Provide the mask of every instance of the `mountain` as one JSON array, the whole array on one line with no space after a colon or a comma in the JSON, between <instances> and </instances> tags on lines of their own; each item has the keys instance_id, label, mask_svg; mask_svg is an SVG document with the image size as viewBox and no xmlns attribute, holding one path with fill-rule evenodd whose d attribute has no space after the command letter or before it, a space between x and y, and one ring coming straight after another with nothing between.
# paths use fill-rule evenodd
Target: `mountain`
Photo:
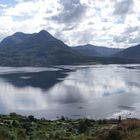
<instances>
[{"instance_id":1,"label":"mountain","mask_svg":"<svg viewBox=\"0 0 140 140\"><path fill-rule=\"evenodd\" d=\"M28 34L18 32L4 39L0 44L0 65L17 66L43 66L57 64L70 64L87 62L92 60L93 61L94 60L90 58L82 55L79 53L75 51L70 47L69 47L61 41L53 37L51 34L44 30L43 30L38 33Z\"/></svg>"},{"instance_id":2,"label":"mountain","mask_svg":"<svg viewBox=\"0 0 140 140\"><path fill-rule=\"evenodd\" d=\"M115 54L123 50L124 49L114 48L110 48L106 47L96 46L89 44L85 45L79 46L76 47L73 47L74 50L76 50L82 54L86 56L103 57L107 57Z\"/></svg>"},{"instance_id":3,"label":"mountain","mask_svg":"<svg viewBox=\"0 0 140 140\"><path fill-rule=\"evenodd\" d=\"M31 34L27 34L20 32L18 32L8 37L7 37L0 42L0 65L3 66L38 66L59 65L80 64L89 64L102 63L106 64L123 63L136 63L135 59L129 59L129 57L121 57L124 55L121 53L125 52L125 50L102 47L99 47L88 44L88 45L74 47L70 47L60 40L59 40L54 37L48 32L44 30L40 31L41 32ZM139 54L137 48L133 57L139 57ZM119 57L118 58L115 54L117 53Z\"/></svg>"},{"instance_id":4,"label":"mountain","mask_svg":"<svg viewBox=\"0 0 140 140\"><path fill-rule=\"evenodd\" d=\"M0 47L11 46L15 46L21 43L27 39L30 38L28 37L32 35L28 34L25 34L21 32L18 32L14 34L13 35L6 38L2 40L1 44L0 42Z\"/></svg>"},{"instance_id":5,"label":"mountain","mask_svg":"<svg viewBox=\"0 0 140 140\"><path fill-rule=\"evenodd\" d=\"M126 49L114 55L114 57L121 58L129 59L134 60L138 62L140 62L140 44L135 46L134 46Z\"/></svg>"}]
</instances>

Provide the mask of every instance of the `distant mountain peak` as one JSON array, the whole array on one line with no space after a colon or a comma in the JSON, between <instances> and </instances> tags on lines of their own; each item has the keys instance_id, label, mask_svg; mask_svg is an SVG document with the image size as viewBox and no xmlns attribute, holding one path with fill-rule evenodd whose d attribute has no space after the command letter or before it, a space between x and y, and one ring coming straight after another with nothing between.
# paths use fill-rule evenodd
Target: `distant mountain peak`
<instances>
[{"instance_id":1,"label":"distant mountain peak","mask_svg":"<svg viewBox=\"0 0 140 140\"><path fill-rule=\"evenodd\" d=\"M22 39L25 38L31 34L26 34L22 32L17 32L12 35L13 37L22 38Z\"/></svg>"},{"instance_id":2,"label":"distant mountain peak","mask_svg":"<svg viewBox=\"0 0 140 140\"><path fill-rule=\"evenodd\" d=\"M54 38L49 32L45 30L41 30L41 31L37 33L37 36L40 36L41 38L41 36L46 38L47 39L53 39L51 38L55 39Z\"/></svg>"},{"instance_id":3,"label":"distant mountain peak","mask_svg":"<svg viewBox=\"0 0 140 140\"><path fill-rule=\"evenodd\" d=\"M18 35L25 34L21 32L17 32L12 35Z\"/></svg>"},{"instance_id":4,"label":"distant mountain peak","mask_svg":"<svg viewBox=\"0 0 140 140\"><path fill-rule=\"evenodd\" d=\"M49 32L45 30L41 30L38 34L48 35L52 36Z\"/></svg>"},{"instance_id":5,"label":"distant mountain peak","mask_svg":"<svg viewBox=\"0 0 140 140\"><path fill-rule=\"evenodd\" d=\"M86 46L95 46L91 44L90 44L86 44Z\"/></svg>"},{"instance_id":6,"label":"distant mountain peak","mask_svg":"<svg viewBox=\"0 0 140 140\"><path fill-rule=\"evenodd\" d=\"M44 30L42 30L38 33L49 33L47 31L43 29Z\"/></svg>"}]
</instances>

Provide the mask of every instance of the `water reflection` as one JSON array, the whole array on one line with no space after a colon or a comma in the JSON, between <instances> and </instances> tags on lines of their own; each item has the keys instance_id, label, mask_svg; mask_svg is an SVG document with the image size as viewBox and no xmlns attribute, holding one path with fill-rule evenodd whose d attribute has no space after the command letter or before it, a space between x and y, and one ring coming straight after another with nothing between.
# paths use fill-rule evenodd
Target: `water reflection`
<instances>
[{"instance_id":1,"label":"water reflection","mask_svg":"<svg viewBox=\"0 0 140 140\"><path fill-rule=\"evenodd\" d=\"M66 67L61 66L61 68L56 70L45 69L39 68L34 68L34 71L28 71L24 72L21 70L17 72L12 69L12 73L8 67L8 73L2 73L4 68L0 68L0 113L17 112L23 114L32 114L38 117L56 118L56 116L60 116L62 115L73 118L80 117L102 118L109 117L114 117L120 114L124 114L125 115L130 114L139 117L140 115L140 106L139 108L140 100L140 80L140 73L139 71L140 65L99 65L95 66L86 67L88 66L77 67L76 66L70 67Z\"/></svg>"},{"instance_id":2,"label":"water reflection","mask_svg":"<svg viewBox=\"0 0 140 140\"><path fill-rule=\"evenodd\" d=\"M140 83L139 82L139 78L135 72L134 73L129 71L124 72L120 73L121 71L120 69L120 72L117 72L118 70L116 66L111 67L111 66L105 67L107 66L100 68L89 68L77 70L77 71L72 73L61 83L56 85L50 90L48 92L53 100L62 102L66 103L73 102L78 102L87 101L85 102L98 98L111 95L131 93L135 94L139 94L140 91L138 90L139 88ZM129 82L132 81L132 83ZM132 74L132 78L131 76Z\"/></svg>"},{"instance_id":3,"label":"water reflection","mask_svg":"<svg viewBox=\"0 0 140 140\"><path fill-rule=\"evenodd\" d=\"M70 72L70 70L65 69L59 70L55 69L57 70L48 69L50 70L48 71L45 69L36 68L36 71L34 67L33 72L32 73L31 69L27 71L26 71L23 72L22 69L20 71L18 71L14 72L13 69L9 70L9 74L8 72L6 73L2 73L1 71L0 76L0 77L7 82L11 84L16 87L20 87L20 88L29 86L39 88L46 90L53 86L57 83L63 81L61 80L67 76L67 72ZM26 68L23 68L24 71L25 69ZM26 69L27 70L27 67Z\"/></svg>"}]
</instances>

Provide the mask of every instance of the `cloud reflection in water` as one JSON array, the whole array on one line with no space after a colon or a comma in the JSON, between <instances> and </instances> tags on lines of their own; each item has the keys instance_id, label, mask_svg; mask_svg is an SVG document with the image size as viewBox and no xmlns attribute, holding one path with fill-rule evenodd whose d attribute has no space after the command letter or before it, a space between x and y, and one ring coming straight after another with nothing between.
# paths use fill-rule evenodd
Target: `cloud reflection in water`
<instances>
[{"instance_id":1,"label":"cloud reflection in water","mask_svg":"<svg viewBox=\"0 0 140 140\"><path fill-rule=\"evenodd\" d=\"M114 67L112 68L108 66L107 68L90 68L79 70L70 74L62 83L58 84L55 85L52 89L48 91L48 93L50 96L51 100L67 103L77 102L86 101L86 102L94 99L106 96L120 94L124 94L128 93L139 94L140 92L140 84L138 80L138 77L132 77L135 78L137 85L129 84L129 81L131 81L131 78L129 74L128 72L119 74L121 73L116 72L116 68ZM125 79L125 76L123 75L128 75L126 76L130 77L129 79Z\"/></svg>"},{"instance_id":2,"label":"cloud reflection in water","mask_svg":"<svg viewBox=\"0 0 140 140\"><path fill-rule=\"evenodd\" d=\"M21 88L14 87L14 86L8 83L3 82L5 81L0 81L0 106L2 106L6 109L15 110L38 110L45 109L47 106L46 100L45 100L41 89L29 87Z\"/></svg>"},{"instance_id":3,"label":"cloud reflection in water","mask_svg":"<svg viewBox=\"0 0 140 140\"><path fill-rule=\"evenodd\" d=\"M107 66L95 66L87 68L77 68L76 71L70 72L68 76L64 77L63 81L57 83L50 88L46 90L42 90L41 88L37 87L33 87L29 84L28 86L24 87L17 87L8 82L4 80L4 78L0 80L0 111L6 110L11 111L17 111L19 110L24 112L29 111L30 113L34 112L36 115L42 111L44 116L45 112L48 116L53 117L59 116L63 114L70 117L75 115L83 116L87 113L87 116L96 117L98 118L111 116L125 109L119 106L127 106L129 111L129 108L134 107L135 110L140 111L137 106L140 101L138 100L140 96L140 81L139 83L140 75L138 70L132 69L128 69L124 67L120 67L119 65L109 65ZM81 109L79 109L79 105Z\"/></svg>"}]
</instances>

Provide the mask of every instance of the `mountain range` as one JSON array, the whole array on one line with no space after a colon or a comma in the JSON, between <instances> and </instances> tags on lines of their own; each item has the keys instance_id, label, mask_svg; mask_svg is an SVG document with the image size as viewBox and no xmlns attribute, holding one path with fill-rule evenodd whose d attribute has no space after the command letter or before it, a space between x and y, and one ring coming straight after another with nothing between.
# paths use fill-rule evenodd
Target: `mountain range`
<instances>
[{"instance_id":1,"label":"mountain range","mask_svg":"<svg viewBox=\"0 0 140 140\"><path fill-rule=\"evenodd\" d=\"M85 55L84 57L79 53L78 53L71 48L69 47L61 41L55 38L45 30L43 30L38 33L29 34L25 34L20 32L18 32L2 40L2 41L0 44L0 65L7 65L24 66L29 65L38 66L42 66L60 64L69 64L78 63L84 61L88 59Z\"/></svg>"},{"instance_id":2,"label":"mountain range","mask_svg":"<svg viewBox=\"0 0 140 140\"><path fill-rule=\"evenodd\" d=\"M59 40L54 37L48 32L44 30L40 31L41 32L31 34L27 34L20 32L16 32L16 33L12 35L7 37L0 42L0 65L5 66L39 66L58 65L75 64L79 64L110 63L139 63L140 61L140 45L134 46L127 49L117 49L104 47L96 46L89 44L81 46L71 47L67 45L63 42Z\"/></svg>"},{"instance_id":3,"label":"mountain range","mask_svg":"<svg viewBox=\"0 0 140 140\"><path fill-rule=\"evenodd\" d=\"M83 45L74 47L73 49L76 50L84 55L89 56L106 57L113 55L122 51L124 49L115 48L111 48L99 46L92 45L90 44L86 44L88 45Z\"/></svg>"},{"instance_id":4,"label":"mountain range","mask_svg":"<svg viewBox=\"0 0 140 140\"><path fill-rule=\"evenodd\" d=\"M128 59L128 58L132 60L134 60L138 62L140 62L140 44L137 45L132 47L130 47L120 52L115 54L114 57L124 58Z\"/></svg>"}]
</instances>

